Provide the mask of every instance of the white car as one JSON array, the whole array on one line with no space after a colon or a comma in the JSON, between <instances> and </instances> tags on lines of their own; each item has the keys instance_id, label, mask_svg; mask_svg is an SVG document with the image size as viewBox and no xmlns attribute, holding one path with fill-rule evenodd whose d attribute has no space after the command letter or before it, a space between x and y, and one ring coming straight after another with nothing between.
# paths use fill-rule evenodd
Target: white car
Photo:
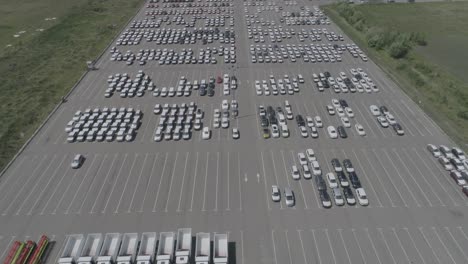
<instances>
[{"instance_id":1,"label":"white car","mask_svg":"<svg viewBox=\"0 0 468 264\"><path fill-rule=\"evenodd\" d=\"M337 131L336 131L335 127L332 126L328 126L327 130L330 137L330 138L335 139L338 137Z\"/></svg>"},{"instance_id":2,"label":"white car","mask_svg":"<svg viewBox=\"0 0 468 264\"><path fill-rule=\"evenodd\" d=\"M229 126L229 119L227 117L223 117L221 123L222 128L228 128Z\"/></svg>"},{"instance_id":3,"label":"white car","mask_svg":"<svg viewBox=\"0 0 468 264\"><path fill-rule=\"evenodd\" d=\"M441 152L440 151L436 146L432 144L429 144L428 143L427 148L435 158L437 158L441 156Z\"/></svg>"},{"instance_id":4,"label":"white car","mask_svg":"<svg viewBox=\"0 0 468 264\"><path fill-rule=\"evenodd\" d=\"M312 168L313 174L316 176L318 176L322 174L322 172L319 164L318 161L314 160L316 161L312 161L310 164Z\"/></svg>"},{"instance_id":5,"label":"white car","mask_svg":"<svg viewBox=\"0 0 468 264\"><path fill-rule=\"evenodd\" d=\"M450 171L454 169L453 166L447 158L443 156L440 156L438 159L439 163L443 166L445 170Z\"/></svg>"},{"instance_id":6,"label":"white car","mask_svg":"<svg viewBox=\"0 0 468 264\"><path fill-rule=\"evenodd\" d=\"M389 126L389 124L387 120L384 116L378 116L377 119L380 125L384 128L390 127Z\"/></svg>"},{"instance_id":7,"label":"white car","mask_svg":"<svg viewBox=\"0 0 468 264\"><path fill-rule=\"evenodd\" d=\"M277 125L273 124L272 126L271 124L271 131L273 138L279 138L280 136L280 134L279 129Z\"/></svg>"},{"instance_id":8,"label":"white car","mask_svg":"<svg viewBox=\"0 0 468 264\"><path fill-rule=\"evenodd\" d=\"M329 114L331 115L335 115L335 110L333 106L329 105L326 106L326 107Z\"/></svg>"},{"instance_id":9,"label":"white car","mask_svg":"<svg viewBox=\"0 0 468 264\"><path fill-rule=\"evenodd\" d=\"M308 161L306 158L305 154L301 152L299 152L298 155L298 157L300 165L305 165L309 162Z\"/></svg>"},{"instance_id":10,"label":"white car","mask_svg":"<svg viewBox=\"0 0 468 264\"><path fill-rule=\"evenodd\" d=\"M308 116L306 118L307 125L308 127L312 127L315 126L314 119L313 121L312 117Z\"/></svg>"},{"instance_id":11,"label":"white car","mask_svg":"<svg viewBox=\"0 0 468 264\"><path fill-rule=\"evenodd\" d=\"M334 188L333 187L332 192L335 202L336 205L340 206L344 205L344 201L343 196L339 188Z\"/></svg>"},{"instance_id":12,"label":"white car","mask_svg":"<svg viewBox=\"0 0 468 264\"><path fill-rule=\"evenodd\" d=\"M312 138L318 138L319 135L318 132L317 128L315 126L310 128L310 133Z\"/></svg>"},{"instance_id":13,"label":"white car","mask_svg":"<svg viewBox=\"0 0 468 264\"><path fill-rule=\"evenodd\" d=\"M466 181L463 177L460 172L456 170L452 170L450 173L450 175L454 181L458 184L456 185L462 186L466 185L467 182Z\"/></svg>"},{"instance_id":14,"label":"white car","mask_svg":"<svg viewBox=\"0 0 468 264\"><path fill-rule=\"evenodd\" d=\"M336 111L339 117L344 117L345 115L345 113L342 107L340 107L342 106L338 107L337 106Z\"/></svg>"},{"instance_id":15,"label":"white car","mask_svg":"<svg viewBox=\"0 0 468 264\"><path fill-rule=\"evenodd\" d=\"M239 139L240 135L238 128L233 128L232 131L232 135L233 139Z\"/></svg>"},{"instance_id":16,"label":"white car","mask_svg":"<svg viewBox=\"0 0 468 264\"><path fill-rule=\"evenodd\" d=\"M326 174L327 181L329 186L331 189L339 187L338 186L338 182L334 173L330 172Z\"/></svg>"},{"instance_id":17,"label":"white car","mask_svg":"<svg viewBox=\"0 0 468 264\"><path fill-rule=\"evenodd\" d=\"M304 165L302 166L303 170L303 174L305 179L311 179L312 177L312 175L310 169L308 165Z\"/></svg>"},{"instance_id":18,"label":"white car","mask_svg":"<svg viewBox=\"0 0 468 264\"><path fill-rule=\"evenodd\" d=\"M351 125L350 121L348 117L341 117L341 120L344 126L344 127L349 128L351 127Z\"/></svg>"},{"instance_id":19,"label":"white car","mask_svg":"<svg viewBox=\"0 0 468 264\"><path fill-rule=\"evenodd\" d=\"M315 125L319 128L323 127L323 123L320 117L321 116L315 116L314 119L315 121Z\"/></svg>"},{"instance_id":20,"label":"white car","mask_svg":"<svg viewBox=\"0 0 468 264\"><path fill-rule=\"evenodd\" d=\"M366 133L363 126L361 124L357 123L355 124L355 128L357 132L360 136L365 136L366 134Z\"/></svg>"},{"instance_id":21,"label":"white car","mask_svg":"<svg viewBox=\"0 0 468 264\"><path fill-rule=\"evenodd\" d=\"M376 105L371 105L370 108L371 113L375 116L380 116L381 113L379 109Z\"/></svg>"},{"instance_id":22,"label":"white car","mask_svg":"<svg viewBox=\"0 0 468 264\"><path fill-rule=\"evenodd\" d=\"M315 161L317 160L315 154L314 150L312 149L307 149L305 153L306 153L307 158L309 162Z\"/></svg>"},{"instance_id":23,"label":"white car","mask_svg":"<svg viewBox=\"0 0 468 264\"><path fill-rule=\"evenodd\" d=\"M160 114L162 110L162 108L160 104L156 104L153 111L154 114Z\"/></svg>"},{"instance_id":24,"label":"white car","mask_svg":"<svg viewBox=\"0 0 468 264\"><path fill-rule=\"evenodd\" d=\"M332 105L336 108L341 107L341 105L339 101L340 100L334 99L332 99Z\"/></svg>"},{"instance_id":25,"label":"white car","mask_svg":"<svg viewBox=\"0 0 468 264\"><path fill-rule=\"evenodd\" d=\"M390 125L396 124L397 123L393 115L389 113L385 114L385 117Z\"/></svg>"},{"instance_id":26,"label":"white car","mask_svg":"<svg viewBox=\"0 0 468 264\"><path fill-rule=\"evenodd\" d=\"M300 132L302 137L304 138L308 137L308 132L306 128L307 127L302 126L298 127L300 128Z\"/></svg>"},{"instance_id":27,"label":"white car","mask_svg":"<svg viewBox=\"0 0 468 264\"><path fill-rule=\"evenodd\" d=\"M258 95L262 95L263 93L263 91L260 85L255 85L256 89L256 94Z\"/></svg>"},{"instance_id":28,"label":"white car","mask_svg":"<svg viewBox=\"0 0 468 264\"><path fill-rule=\"evenodd\" d=\"M274 185L272 187L272 200L275 202L279 202L281 198L280 190L279 190L278 186Z\"/></svg>"},{"instance_id":29,"label":"white car","mask_svg":"<svg viewBox=\"0 0 468 264\"><path fill-rule=\"evenodd\" d=\"M300 178L300 173L296 165L293 165L291 171L291 175L294 180L299 180Z\"/></svg>"},{"instance_id":30,"label":"white car","mask_svg":"<svg viewBox=\"0 0 468 264\"><path fill-rule=\"evenodd\" d=\"M356 194L359 204L363 206L367 206L369 203L367 196L363 188L357 188L356 190Z\"/></svg>"},{"instance_id":31,"label":"white car","mask_svg":"<svg viewBox=\"0 0 468 264\"><path fill-rule=\"evenodd\" d=\"M206 140L210 139L211 135L211 131L210 131L209 127L204 127L202 131L202 139Z\"/></svg>"},{"instance_id":32,"label":"white car","mask_svg":"<svg viewBox=\"0 0 468 264\"><path fill-rule=\"evenodd\" d=\"M289 137L289 130L287 126L288 125L282 124L281 127L281 133L283 138L285 138Z\"/></svg>"},{"instance_id":33,"label":"white car","mask_svg":"<svg viewBox=\"0 0 468 264\"><path fill-rule=\"evenodd\" d=\"M284 192L285 196L286 205L289 207L291 207L295 205L295 199L293 191L289 188L285 188Z\"/></svg>"},{"instance_id":34,"label":"white car","mask_svg":"<svg viewBox=\"0 0 468 264\"><path fill-rule=\"evenodd\" d=\"M349 107L345 107L345 111L348 116L348 117L353 118L355 116L353 110Z\"/></svg>"},{"instance_id":35,"label":"white car","mask_svg":"<svg viewBox=\"0 0 468 264\"><path fill-rule=\"evenodd\" d=\"M228 100L223 100L222 103L222 110L229 110L229 105Z\"/></svg>"}]
</instances>

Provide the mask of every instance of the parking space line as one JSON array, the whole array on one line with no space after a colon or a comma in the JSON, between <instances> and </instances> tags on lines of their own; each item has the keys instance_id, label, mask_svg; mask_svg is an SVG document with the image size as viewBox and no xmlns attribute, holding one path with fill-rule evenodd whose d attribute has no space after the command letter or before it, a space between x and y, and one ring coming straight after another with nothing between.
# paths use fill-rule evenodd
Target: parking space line
<instances>
[{"instance_id":1,"label":"parking space line","mask_svg":"<svg viewBox=\"0 0 468 264\"><path fill-rule=\"evenodd\" d=\"M0 193L2 194L6 193L4 192L4 188L8 186L10 187L11 186L9 183L10 179L16 179L17 182L19 179L19 177L15 177L12 175L16 175L16 172L18 168L23 168L22 165L25 160L29 158L27 155L25 155L12 170L12 171L7 174L2 175L2 181L0 184ZM32 162L36 159L37 156L34 156ZM2 198L3 199L7 198L6 197Z\"/></svg>"},{"instance_id":2,"label":"parking space line","mask_svg":"<svg viewBox=\"0 0 468 264\"><path fill-rule=\"evenodd\" d=\"M184 193L184 185L185 179L187 168L188 159L189 155L189 152L186 152L186 157L185 161L184 170L182 181L182 184L179 199L177 211L178 212L182 211L180 209L181 204L182 196Z\"/></svg>"},{"instance_id":3,"label":"parking space line","mask_svg":"<svg viewBox=\"0 0 468 264\"><path fill-rule=\"evenodd\" d=\"M96 180L97 176L101 170L104 163L107 159L108 154L105 154L103 159L100 164L97 171L96 171L95 175L86 191L86 192L84 196L83 200L79 208L79 210L75 213L80 214L83 207L87 199L88 195L92 188L94 184L93 185L95 178Z\"/></svg>"},{"instance_id":4,"label":"parking space line","mask_svg":"<svg viewBox=\"0 0 468 264\"><path fill-rule=\"evenodd\" d=\"M404 101L400 99L400 103L413 115L413 118L411 119L415 119L419 121L420 123L429 134L430 135L432 136L433 134L430 129L428 129L425 125L423 121L418 118L418 115L415 114L412 109L408 107ZM429 123L431 124L430 121ZM396 103L398 103L397 101Z\"/></svg>"},{"instance_id":5,"label":"parking space line","mask_svg":"<svg viewBox=\"0 0 468 264\"><path fill-rule=\"evenodd\" d=\"M316 251L319 263L320 264L322 263L321 258L318 247L317 241L315 235L315 230L313 229L309 230L312 232L313 240L314 240L315 250Z\"/></svg>"},{"instance_id":6,"label":"parking space line","mask_svg":"<svg viewBox=\"0 0 468 264\"><path fill-rule=\"evenodd\" d=\"M165 212L169 211L167 210L170 198L170 196L172 188L173 181L175 173L175 170L177 166L177 161L179 153L180 152L176 152L176 154L173 169L170 181L170 183L167 198L165 209Z\"/></svg>"},{"instance_id":7,"label":"parking space line","mask_svg":"<svg viewBox=\"0 0 468 264\"><path fill-rule=\"evenodd\" d=\"M351 231L353 235L353 237L355 241L357 246L358 246L360 254L364 264L367 264L367 262L365 258L360 244L357 238L355 233L355 229L353 228L352 227Z\"/></svg>"},{"instance_id":8,"label":"parking space line","mask_svg":"<svg viewBox=\"0 0 468 264\"><path fill-rule=\"evenodd\" d=\"M392 259L395 264L397 263L394 257L390 248L389 247L387 240L386 240L382 230L382 228L377 228L378 232L380 233L381 237L385 244L385 246L390 255Z\"/></svg>"},{"instance_id":9,"label":"parking space line","mask_svg":"<svg viewBox=\"0 0 468 264\"><path fill-rule=\"evenodd\" d=\"M300 186L303 198L306 211L308 208L307 201L304 190L303 189L302 183L299 179L299 186ZM284 154L283 156L283 152L281 149L281 153L284 166L285 173L285 177L288 178L288 174L286 168L287 167L285 161ZM314 192L315 194L315 189Z\"/></svg>"},{"instance_id":10,"label":"parking space line","mask_svg":"<svg viewBox=\"0 0 468 264\"><path fill-rule=\"evenodd\" d=\"M69 236L70 235L65 235L64 238L62 245L59 250L58 250L54 259L56 260L52 263L58 263L58 260L60 256L59 254L62 253L64 248L65 248L67 239Z\"/></svg>"},{"instance_id":11,"label":"parking space line","mask_svg":"<svg viewBox=\"0 0 468 264\"><path fill-rule=\"evenodd\" d=\"M389 201L390 201L392 207L396 207L387 190L381 180L380 177L377 176L377 172L375 168L368 158L367 155L366 156L362 150L361 151L370 165L372 169L377 177L375 177L381 186L387 196ZM359 158L354 150L354 148L352 151L357 161L362 169L363 173L372 189L379 202L381 208L382 206L383 208L382 202L381 204L380 198L378 198L377 192L376 192L374 187L370 180L370 178L365 171Z\"/></svg>"},{"instance_id":12,"label":"parking space line","mask_svg":"<svg viewBox=\"0 0 468 264\"><path fill-rule=\"evenodd\" d=\"M453 257L449 250L448 249L445 244L442 240L437 231L435 227L432 227L432 231L433 231L444 248L450 258L453 262L455 264L456 264L456 262Z\"/></svg>"},{"instance_id":13,"label":"parking space line","mask_svg":"<svg viewBox=\"0 0 468 264\"><path fill-rule=\"evenodd\" d=\"M107 173L105 178L101 186L97 196L96 195L96 200L95 200L91 209L89 213L92 214L94 213L94 208L97 202L98 201L102 191L104 187L106 182L107 182L108 176L109 176L114 164L116 159L117 159L118 154L116 153L114 156L113 160L110 167L109 168L108 173Z\"/></svg>"},{"instance_id":14,"label":"parking space line","mask_svg":"<svg viewBox=\"0 0 468 264\"><path fill-rule=\"evenodd\" d=\"M51 214L53 215L56 214L57 209L59 208L63 200L68 193L68 191L74 180L76 175L77 175L79 170L75 170L75 172L71 178L71 179L67 187L64 192L63 192L61 197L59 201Z\"/></svg>"},{"instance_id":15,"label":"parking space line","mask_svg":"<svg viewBox=\"0 0 468 264\"><path fill-rule=\"evenodd\" d=\"M204 185L203 200L202 211L206 211L205 207L206 203L206 196L207 182L208 170L209 156L210 152L207 152L205 171L205 178Z\"/></svg>"},{"instance_id":16,"label":"parking space line","mask_svg":"<svg viewBox=\"0 0 468 264\"><path fill-rule=\"evenodd\" d=\"M275 176L277 186L278 184L279 186L279 183L278 176L276 172L277 172L275 163L273 151L271 149L270 151L270 156L272 161L273 171L272 171ZM288 186L291 186L288 179L287 180L288 182Z\"/></svg>"},{"instance_id":17,"label":"parking space line","mask_svg":"<svg viewBox=\"0 0 468 264\"><path fill-rule=\"evenodd\" d=\"M260 130L257 126L260 124L258 117L259 113L258 112L258 106L259 105L255 104L255 111L256 115L255 113L256 121L256 131L257 129L259 140L261 137Z\"/></svg>"},{"instance_id":18,"label":"parking space line","mask_svg":"<svg viewBox=\"0 0 468 264\"><path fill-rule=\"evenodd\" d=\"M374 149L370 150L374 153L374 156L379 163L382 168L387 176L387 177L390 181L394 189L395 189L399 196L406 208L408 206L405 200L401 194L399 190L391 179L392 179L391 175L390 175L385 167L383 167L383 163L378 158L377 154ZM366 156L370 163L370 159ZM365 154L363 150L362 152Z\"/></svg>"},{"instance_id":19,"label":"parking space line","mask_svg":"<svg viewBox=\"0 0 468 264\"><path fill-rule=\"evenodd\" d=\"M38 166L36 166L30 176L22 186L18 192L16 192L16 194L13 200L11 200L7 208L2 212L2 216L8 215L7 214L8 211L15 202L20 195L24 189L28 184L31 179L35 178L34 176L39 168L40 167L41 167L43 162L48 159L48 155L44 155L44 157L41 161ZM18 177L18 180L17 183L20 179L20 177ZM6 199L7 199L7 197L3 198Z\"/></svg>"},{"instance_id":20,"label":"parking space line","mask_svg":"<svg viewBox=\"0 0 468 264\"><path fill-rule=\"evenodd\" d=\"M283 232L285 232L285 236L288 250L288 254L290 262L290 264L293 264L292 259L290 245L288 237L288 231L287 229Z\"/></svg>"},{"instance_id":21,"label":"parking space line","mask_svg":"<svg viewBox=\"0 0 468 264\"><path fill-rule=\"evenodd\" d=\"M376 119L376 117L371 114L370 115L374 125L377 126L378 130L382 133L381 134L384 138L387 137L383 129L380 125ZM366 109L366 113L368 111L367 108L361 100L361 105ZM364 120L368 125L371 129L372 131L371 125L368 123L366 118L364 118ZM362 113L359 108L357 108L361 115L362 115Z\"/></svg>"},{"instance_id":22,"label":"parking space line","mask_svg":"<svg viewBox=\"0 0 468 264\"><path fill-rule=\"evenodd\" d=\"M422 256L422 255L417 247L415 242L411 234L409 233L408 228L404 227L403 230L405 230L409 237L413 246L416 250L417 254L418 252L419 258L424 262L422 263L426 264L426 262ZM401 245L401 242L400 243Z\"/></svg>"},{"instance_id":23,"label":"parking space line","mask_svg":"<svg viewBox=\"0 0 468 264\"><path fill-rule=\"evenodd\" d=\"M419 174L423 179L427 185L428 185L432 192L437 198L442 206L446 206L442 201L433 188L432 184L429 184L426 177L423 174L419 168L420 167L416 165L413 160L410 156L405 148L402 148L402 152L405 153L408 158L407 160L409 160L417 170ZM403 163L403 160L399 157L401 162ZM407 169L409 172L408 168ZM406 168L406 165L405 166Z\"/></svg>"},{"instance_id":24,"label":"parking space line","mask_svg":"<svg viewBox=\"0 0 468 264\"><path fill-rule=\"evenodd\" d=\"M335 253L334 252L333 246L331 242L330 237L328 233L328 229L324 229L325 234L326 234L330 250L331 250L332 256L335 264L337 264L336 257Z\"/></svg>"},{"instance_id":25,"label":"parking space line","mask_svg":"<svg viewBox=\"0 0 468 264\"><path fill-rule=\"evenodd\" d=\"M71 166L68 166L65 172L65 173L62 174L62 176L59 181L54 188L53 192L52 193L49 197L45 205L40 213L40 215L43 215L45 210L48 206L49 203L55 195L55 194L62 182L65 177L68 173L70 169Z\"/></svg>"},{"instance_id":26,"label":"parking space line","mask_svg":"<svg viewBox=\"0 0 468 264\"><path fill-rule=\"evenodd\" d=\"M160 180L159 182L157 191L155 201L153 207L152 212L156 212L156 208L159 194L161 185L162 184L162 180L164 177L165 170L167 162L168 156L169 153L166 153L165 160L163 166L163 168L161 174Z\"/></svg>"},{"instance_id":27,"label":"parking space line","mask_svg":"<svg viewBox=\"0 0 468 264\"><path fill-rule=\"evenodd\" d=\"M342 234L342 229L341 228L337 229L337 230L341 240L346 253L349 264L353 264L352 263L347 247Z\"/></svg>"},{"instance_id":28,"label":"parking space line","mask_svg":"<svg viewBox=\"0 0 468 264\"><path fill-rule=\"evenodd\" d=\"M151 112L153 111L149 111L152 113L147 115L151 115L150 116L146 123L147 123L144 129L143 130L142 136L141 137L140 142L144 142L145 136L152 120L154 119L152 118L157 118L157 115L153 113ZM156 126L154 127L157 127L157 123L156 121ZM145 109L147 108L145 105Z\"/></svg>"},{"instance_id":29,"label":"parking space line","mask_svg":"<svg viewBox=\"0 0 468 264\"><path fill-rule=\"evenodd\" d=\"M245 264L244 251L244 239L243 230L240 230L241 234L240 237L241 235L241 263L244 264Z\"/></svg>"},{"instance_id":30,"label":"parking space line","mask_svg":"<svg viewBox=\"0 0 468 264\"><path fill-rule=\"evenodd\" d=\"M54 114L55 118L52 121L48 122L47 126L44 131L41 132L41 133L35 141L35 144L39 144L47 133L48 133L49 129L54 126L58 119L60 119L61 116L67 107L62 105L60 111ZM73 113L74 115L74 112Z\"/></svg>"},{"instance_id":31,"label":"parking space line","mask_svg":"<svg viewBox=\"0 0 468 264\"><path fill-rule=\"evenodd\" d=\"M366 117L364 117L364 115L361 111L359 107L356 107L357 111L359 112L359 116L361 116L364 121L369 129L372 133L374 137L377 137L377 135L372 127L372 125L368 122ZM386 137L386 135L382 132L383 137ZM362 102L361 105L363 105Z\"/></svg>"},{"instance_id":32,"label":"parking space line","mask_svg":"<svg viewBox=\"0 0 468 264\"><path fill-rule=\"evenodd\" d=\"M239 189L239 210L242 211L242 205L243 201L242 196L241 179L241 174L240 159L240 155L238 151L237 155L238 161L238 173Z\"/></svg>"},{"instance_id":33,"label":"parking space line","mask_svg":"<svg viewBox=\"0 0 468 264\"><path fill-rule=\"evenodd\" d=\"M131 166L126 180L124 186L123 190L121 191L121 195L118 202L116 208L115 206L114 214L117 214L123 197L125 193L128 183L129 180L134 168L135 163L138 159L139 154L137 152L134 158Z\"/></svg>"},{"instance_id":34,"label":"parking space line","mask_svg":"<svg viewBox=\"0 0 468 264\"><path fill-rule=\"evenodd\" d=\"M226 211L229 211L230 209L230 169L230 153L228 150L227 155L227 188L227 206Z\"/></svg>"},{"instance_id":35,"label":"parking space line","mask_svg":"<svg viewBox=\"0 0 468 264\"><path fill-rule=\"evenodd\" d=\"M89 173L91 170L92 166L93 166L96 159L101 154L98 154L94 155L93 159L85 174L80 183L76 189L76 190L71 201L70 202L64 214L68 214L70 209L74 202L76 198L76 197L80 191L81 187L83 183L86 179L87 178ZM101 161L100 165L104 162L102 161Z\"/></svg>"},{"instance_id":36,"label":"parking space line","mask_svg":"<svg viewBox=\"0 0 468 264\"><path fill-rule=\"evenodd\" d=\"M136 193L138 189L140 180L143 173L148 156L148 153L146 153L145 156L143 163L141 167L141 169L136 183L129 206L127 210L127 213L130 213L131 211L131 210L135 196Z\"/></svg>"},{"instance_id":37,"label":"parking space line","mask_svg":"<svg viewBox=\"0 0 468 264\"><path fill-rule=\"evenodd\" d=\"M263 155L263 151L261 151L260 154L261 154L261 158L263 170L264 181L265 189L266 201L268 209L269 210L271 210L269 200L268 194L267 183L265 167L264 159ZM282 203L280 203L281 209L282 207ZM278 184L277 182L276 184Z\"/></svg>"},{"instance_id":38,"label":"parking space line","mask_svg":"<svg viewBox=\"0 0 468 264\"><path fill-rule=\"evenodd\" d=\"M304 261L305 261L304 264L308 264L307 258L306 255L303 241L301 233L302 230L298 230L300 229L297 230L301 245L302 253L303 253Z\"/></svg>"},{"instance_id":39,"label":"parking space line","mask_svg":"<svg viewBox=\"0 0 468 264\"><path fill-rule=\"evenodd\" d=\"M113 185L110 193L106 201L105 206L101 212L101 213L105 213L107 207L114 190L119 178L120 178L121 171L125 163L128 156L128 153L126 153L120 167Z\"/></svg>"},{"instance_id":40,"label":"parking space line","mask_svg":"<svg viewBox=\"0 0 468 264\"><path fill-rule=\"evenodd\" d=\"M271 232L271 236L273 248L274 254L275 263L278 264L276 250L275 242L274 233L275 230L272 230Z\"/></svg>"},{"instance_id":41,"label":"parking space line","mask_svg":"<svg viewBox=\"0 0 468 264\"><path fill-rule=\"evenodd\" d=\"M429 242L424 233L422 229L424 227L418 227L418 229L422 236L425 242L429 247L430 248L432 253L437 260L438 263L441 264L441 262L439 258L435 252L432 246Z\"/></svg>"},{"instance_id":42,"label":"parking space line","mask_svg":"<svg viewBox=\"0 0 468 264\"><path fill-rule=\"evenodd\" d=\"M191 200L190 210L189 211L191 212L193 207L194 195L195 188L198 168L199 152L197 152L196 155L196 161L194 173L195 173L194 178L192 191Z\"/></svg>"},{"instance_id":43,"label":"parking space line","mask_svg":"<svg viewBox=\"0 0 468 264\"><path fill-rule=\"evenodd\" d=\"M444 228L448 233L455 243L457 247L464 257L466 261L467 260L468 262L468 258L464 251L458 242L453 235L448 227L444 227Z\"/></svg>"},{"instance_id":44,"label":"parking space line","mask_svg":"<svg viewBox=\"0 0 468 264\"><path fill-rule=\"evenodd\" d=\"M406 250L397 234L395 229L393 226L391 229L398 241L399 245L403 251L404 254L406 258L408 263L411 263L411 261L406 251Z\"/></svg>"},{"instance_id":45,"label":"parking space line","mask_svg":"<svg viewBox=\"0 0 468 264\"><path fill-rule=\"evenodd\" d=\"M219 175L219 162L220 152L217 152L217 158L216 175L216 184L215 201L215 206L214 211L216 212L218 209L218 191Z\"/></svg>"},{"instance_id":46,"label":"parking space line","mask_svg":"<svg viewBox=\"0 0 468 264\"><path fill-rule=\"evenodd\" d=\"M7 242L7 246L6 246L4 251L2 253L0 257L0 259L4 259L4 257L6 253L11 247L12 243L13 243L15 238L16 238L16 236L12 236L8 243Z\"/></svg>"},{"instance_id":47,"label":"parking space line","mask_svg":"<svg viewBox=\"0 0 468 264\"><path fill-rule=\"evenodd\" d=\"M374 243L371 237L370 236L370 232L369 234L368 228L364 228L364 230L366 233L367 237L371 243L371 245L378 260L380 264L382 264L380 257L381 256L379 256Z\"/></svg>"}]
</instances>

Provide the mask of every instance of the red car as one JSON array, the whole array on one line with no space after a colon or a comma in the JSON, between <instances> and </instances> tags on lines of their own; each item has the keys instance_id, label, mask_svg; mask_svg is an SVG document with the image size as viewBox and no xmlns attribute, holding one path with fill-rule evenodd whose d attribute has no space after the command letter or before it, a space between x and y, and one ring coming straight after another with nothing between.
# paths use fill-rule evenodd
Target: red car
<instances>
[{"instance_id":1,"label":"red car","mask_svg":"<svg viewBox=\"0 0 468 264\"><path fill-rule=\"evenodd\" d=\"M224 81L223 80L219 75L217 78L217 83L220 84Z\"/></svg>"}]
</instances>

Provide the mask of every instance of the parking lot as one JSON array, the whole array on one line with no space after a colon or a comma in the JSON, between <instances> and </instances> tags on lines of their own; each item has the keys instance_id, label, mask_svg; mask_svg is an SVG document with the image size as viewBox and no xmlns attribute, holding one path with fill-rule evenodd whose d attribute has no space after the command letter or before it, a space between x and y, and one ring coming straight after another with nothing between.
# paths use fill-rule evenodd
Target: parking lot
<instances>
[{"instance_id":1,"label":"parking lot","mask_svg":"<svg viewBox=\"0 0 468 264\"><path fill-rule=\"evenodd\" d=\"M209 28L191 42L191 36L177 44L172 38L148 41L146 35L138 42L117 45L118 39L96 64L97 70L89 72L78 86L46 123L0 179L0 258L3 259L9 245L16 239L36 238L45 233L55 242L47 263L56 263L67 235L77 233L136 232L165 231L188 227L197 232L225 232L235 244L235 263L467 263L468 256L463 249L468 245L466 217L468 201L462 190L426 148L427 144L455 146L440 128L371 61L363 59L365 55L343 51L340 61L332 62L331 53L316 51L330 61L312 62L313 49L298 51L302 57L291 61L295 49L282 62L252 62L251 45L268 45L296 46L331 44L354 44L333 22L322 16L320 25L314 25L321 1L197 1L178 4L184 14L176 15L174 3L154 0L145 4L134 20L154 21L141 31ZM367 196L368 205L346 203L339 207L328 182L324 188L330 197L331 208L324 208L315 175L306 180L298 153L303 153L313 148L323 178L336 170L330 161L335 158L342 162L349 158ZM225 55L213 54L207 56L210 63L199 63L199 50L219 46L235 47L236 62L225 63ZM399 136L391 125L384 129L370 106L384 106L405 132ZM135 82L135 96L121 95L122 91L114 90L112 96L106 96L106 90L113 84L116 74L128 74L128 90ZM157 59L152 59L151 49L182 51L192 49L197 63L188 58ZM336 81L343 72L350 81L344 85L320 89L313 75L328 72ZM209 27L233 30L235 37L224 43L214 37L211 44ZM139 126L132 127L134 116L108 117L113 109L140 110ZM127 66L128 59L112 60L114 46L124 54L129 50L136 54L133 62ZM180 107L195 105L193 112L162 114L164 105ZM88 108L91 115L81 125L68 125L78 110L85 114ZM319 116L322 124L299 125L298 115L305 119ZM70 163L78 152L86 158L79 169L72 169ZM348 136L333 138L328 130L330 126L337 128L342 126ZM361 68L372 81L352 80L356 68ZM286 12L306 12L308 7L316 16L301 15L298 23ZM284 192L287 187L294 193L295 206L287 206ZM272 135L275 122L288 128L289 134ZM330 114L329 106L336 112L350 107L353 114L345 113L350 128L338 113ZM114 126L113 140L98 140L99 131L110 132ZM272 200L272 185L278 186L282 195L279 203ZM301 179L294 179L291 174L292 165L300 167ZM268 33L261 42L260 34L247 33L254 28ZM324 28L338 36L315 33L311 30ZM267 112L268 124L262 124L261 105ZM176 94L182 78L187 94ZM293 117L281 121L281 113L287 114L288 104ZM195 128L198 110L202 113L200 130ZM176 139L177 130L186 130L187 138ZM137 58L137 52L147 49L148 59ZM301 74L297 91L289 93L288 80L292 89ZM238 115L232 115L232 100L238 103ZM213 94L202 95L202 81ZM362 85L362 91L349 91L351 81L356 88ZM134 136L118 141L119 132ZM96 135L78 141L79 133ZM274 77L278 91L276 95L269 76ZM229 126L222 128L222 119L226 114ZM359 134L355 124L361 125L366 135ZM204 138L204 127L210 130L209 140ZM77 133L72 143L68 139L75 128ZM162 134L161 140L154 139L159 127ZM153 83L153 88L142 82L144 78ZM234 75L238 88L230 87ZM257 94L256 81L262 89L262 95ZM147 76L136 79L140 69ZM217 8L209 4L233 4ZM162 113L153 113L157 103ZM239 138L235 138L234 128L238 128ZM357 197L356 188L351 186L352 194ZM280 79L286 92L281 94ZM210 56L218 58L214 65ZM382 112L383 119L392 119ZM90 117L97 107L96 117ZM263 86L264 79L269 93Z\"/></svg>"}]
</instances>

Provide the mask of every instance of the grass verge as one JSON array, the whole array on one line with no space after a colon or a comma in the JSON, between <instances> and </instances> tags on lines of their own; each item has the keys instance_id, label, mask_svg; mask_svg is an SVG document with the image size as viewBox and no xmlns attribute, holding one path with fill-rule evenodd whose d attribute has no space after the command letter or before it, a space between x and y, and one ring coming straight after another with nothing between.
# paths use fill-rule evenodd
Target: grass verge
<instances>
[{"instance_id":1,"label":"grass verge","mask_svg":"<svg viewBox=\"0 0 468 264\"><path fill-rule=\"evenodd\" d=\"M422 109L461 147L467 150L468 132L468 84L456 76L450 70L450 66L447 67L436 60L432 60L420 51L426 47L418 47L413 44L409 46L406 54L398 59L393 57L389 46L383 45L375 45L375 32L384 32L398 35L409 36L413 33L417 35L424 34L429 47L433 38L441 35L426 29L431 27L430 22L425 21L432 12L439 12L439 19L433 21L432 23L439 23L438 28L450 28L450 34L464 34L468 24L464 19L465 25L458 24L454 25L448 17L455 16L455 10L468 9L468 2L453 2L449 3L388 4L378 5L360 5L334 4L322 7L326 14L372 58ZM387 17L395 21L406 21L407 16L411 16L412 21L416 21L409 26L405 23L392 23L381 17ZM446 48L438 48L441 52L450 50L450 42L438 42L438 46L446 44ZM343 10L351 13L354 19L346 19ZM358 20L355 12L363 19ZM417 26L419 20L424 21ZM407 32L409 27L412 32Z\"/></svg>"},{"instance_id":2,"label":"grass verge","mask_svg":"<svg viewBox=\"0 0 468 264\"><path fill-rule=\"evenodd\" d=\"M69 91L86 69L86 61L96 58L125 24L136 12L143 0L87 0L65 12L63 17L59 18L55 24L46 30L34 36L18 42L15 46L0 55L0 170L4 167L66 93ZM21 13L21 9L15 12Z\"/></svg>"}]
</instances>

